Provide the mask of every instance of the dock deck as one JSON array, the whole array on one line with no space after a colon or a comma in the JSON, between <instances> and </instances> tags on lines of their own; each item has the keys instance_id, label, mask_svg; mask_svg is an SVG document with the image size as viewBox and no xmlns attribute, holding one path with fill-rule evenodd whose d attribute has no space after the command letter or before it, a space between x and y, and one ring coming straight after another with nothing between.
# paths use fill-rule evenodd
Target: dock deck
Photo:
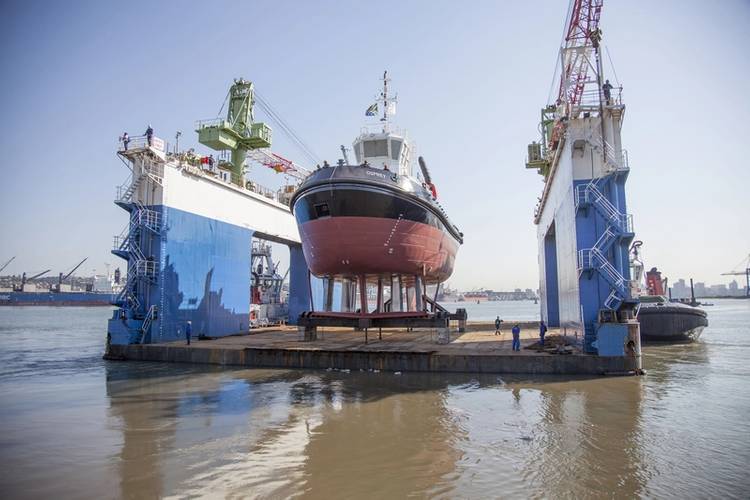
<instances>
[{"instance_id":1,"label":"dock deck","mask_svg":"<svg viewBox=\"0 0 750 500\"><path fill-rule=\"evenodd\" d=\"M302 341L295 326L268 328L248 334L231 336L208 340L193 340L189 346L184 341L158 344L132 345L112 345L108 354L111 359L209 364L263 368L347 369L358 370L543 374L584 375L622 374L634 371L636 366L635 358L603 357L575 352L568 354L557 354L524 348L538 340L538 329L530 323L523 324L521 336L522 350L514 353L511 348L511 324L505 322L500 336L494 334L494 326L489 323L469 323L466 333L451 332L451 341L447 344L437 344L435 330L384 329L380 339L377 330L370 330L365 343L365 332L341 328L318 329L318 340ZM550 329L548 337L558 334L557 330Z\"/></svg>"}]
</instances>

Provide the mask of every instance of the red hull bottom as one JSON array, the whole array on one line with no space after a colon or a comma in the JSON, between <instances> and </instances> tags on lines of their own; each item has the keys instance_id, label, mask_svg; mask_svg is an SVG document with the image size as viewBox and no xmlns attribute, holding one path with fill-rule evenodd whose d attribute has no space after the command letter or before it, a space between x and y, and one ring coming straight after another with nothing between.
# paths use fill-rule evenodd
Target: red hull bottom
<instances>
[{"instance_id":1,"label":"red hull bottom","mask_svg":"<svg viewBox=\"0 0 750 500\"><path fill-rule=\"evenodd\" d=\"M387 276L394 274L424 276L426 282L445 281L452 273L459 243L448 234L430 225L407 220L369 217L348 217L340 216L309 221L301 225L300 230L302 238L304 255L312 273L317 276L349 276L370 275Z\"/></svg>"}]
</instances>

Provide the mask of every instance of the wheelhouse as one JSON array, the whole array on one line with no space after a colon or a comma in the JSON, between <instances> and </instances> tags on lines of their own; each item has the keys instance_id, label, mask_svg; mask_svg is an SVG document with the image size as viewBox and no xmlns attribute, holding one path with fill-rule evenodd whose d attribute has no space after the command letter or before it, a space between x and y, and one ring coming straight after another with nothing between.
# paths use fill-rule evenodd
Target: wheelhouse
<instances>
[{"instance_id":1,"label":"wheelhouse","mask_svg":"<svg viewBox=\"0 0 750 500\"><path fill-rule=\"evenodd\" d=\"M358 164L366 163L373 168L382 168L403 175L412 175L410 158L412 149L405 135L388 132L372 133L365 131L354 141L353 147Z\"/></svg>"}]
</instances>

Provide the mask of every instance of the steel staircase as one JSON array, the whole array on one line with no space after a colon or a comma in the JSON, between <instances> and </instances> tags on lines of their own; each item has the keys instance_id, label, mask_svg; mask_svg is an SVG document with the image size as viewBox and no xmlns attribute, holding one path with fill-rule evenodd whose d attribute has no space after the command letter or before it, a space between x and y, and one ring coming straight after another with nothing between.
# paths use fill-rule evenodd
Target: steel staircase
<instances>
[{"instance_id":1,"label":"steel staircase","mask_svg":"<svg viewBox=\"0 0 750 500\"><path fill-rule=\"evenodd\" d=\"M135 343L142 343L145 336L149 330L152 323L157 317L157 306L152 304L147 312L142 324L140 328L137 330L136 335Z\"/></svg>"},{"instance_id":2,"label":"steel staircase","mask_svg":"<svg viewBox=\"0 0 750 500\"><path fill-rule=\"evenodd\" d=\"M134 164L133 173L128 180L117 188L115 203L124 208L128 209L130 204L133 202L135 193L143 182L148 179L161 186L163 185L163 173L164 165L160 158L145 158L141 157L137 163L140 168L136 169ZM136 175L136 171L141 172Z\"/></svg>"},{"instance_id":3,"label":"steel staircase","mask_svg":"<svg viewBox=\"0 0 750 500\"><path fill-rule=\"evenodd\" d=\"M163 161L158 157L132 152L126 157L131 161L133 174L126 183L118 187L115 203L130 212L128 224L120 233L114 237L112 253L128 261L127 278L123 288L116 299L115 304L121 308L125 318L129 319L130 343L141 343L157 316L157 305L148 305L148 300L144 298L150 286L157 282L159 273L159 262L151 255L145 254L157 244L164 228L161 213L145 206L140 200L138 194L139 187L148 181L162 186L163 174Z\"/></svg>"},{"instance_id":4,"label":"steel staircase","mask_svg":"<svg viewBox=\"0 0 750 500\"><path fill-rule=\"evenodd\" d=\"M592 148L600 154L608 175L604 177L594 179L587 183L575 186L575 203L576 211L591 206L604 220L607 226L592 248L579 250L578 255L578 268L579 278L583 273L596 271L611 287L611 292L603 304L605 308L616 310L630 295L629 283L612 264L607 256L614 243L619 240L633 237L632 215L621 213L604 194L599 186L614 174L628 170L627 162L615 156L613 148L604 142L600 135L594 135L587 138Z\"/></svg>"}]
</instances>

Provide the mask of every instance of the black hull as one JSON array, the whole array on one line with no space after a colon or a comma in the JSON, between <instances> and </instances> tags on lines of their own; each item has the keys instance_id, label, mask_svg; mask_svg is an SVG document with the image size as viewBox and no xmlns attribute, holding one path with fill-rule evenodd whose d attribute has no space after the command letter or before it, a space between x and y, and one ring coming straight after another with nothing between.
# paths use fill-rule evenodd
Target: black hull
<instances>
[{"instance_id":1,"label":"black hull","mask_svg":"<svg viewBox=\"0 0 750 500\"><path fill-rule=\"evenodd\" d=\"M463 243L463 235L450 220L442 208L432 197L426 186L407 176L400 176L389 171L368 167L343 165L334 167L329 167L313 172L299 187L290 201L290 206L299 225L319 218L344 216L391 219L395 220L404 219L434 227L450 235L459 245Z\"/></svg>"},{"instance_id":2,"label":"black hull","mask_svg":"<svg viewBox=\"0 0 750 500\"><path fill-rule=\"evenodd\" d=\"M638 318L640 325L641 340L650 341L677 342L691 342L697 340L708 323L706 313L701 309L681 304L669 303L643 303L639 309Z\"/></svg>"}]
</instances>

